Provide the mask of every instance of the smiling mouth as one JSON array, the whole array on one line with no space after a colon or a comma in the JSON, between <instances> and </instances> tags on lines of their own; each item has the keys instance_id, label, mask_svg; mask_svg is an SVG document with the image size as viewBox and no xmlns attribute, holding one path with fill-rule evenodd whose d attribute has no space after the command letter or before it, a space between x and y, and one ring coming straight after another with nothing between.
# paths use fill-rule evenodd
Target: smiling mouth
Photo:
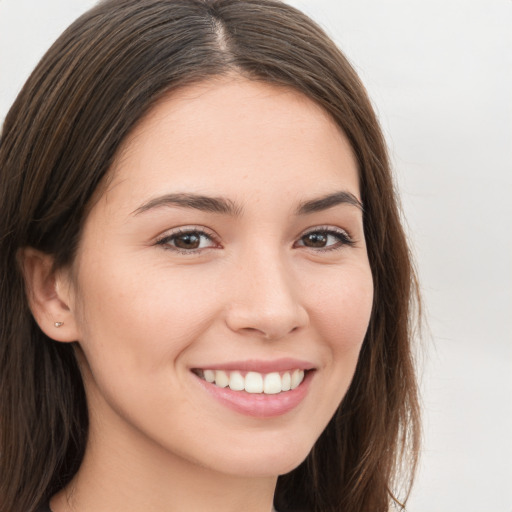
<instances>
[{"instance_id":1,"label":"smiling mouth","mask_svg":"<svg viewBox=\"0 0 512 512\"><path fill-rule=\"evenodd\" d=\"M273 395L290 391L295 389L303 382L305 375L305 370L298 369L282 372L261 373L252 371L247 372L204 369L194 369L193 371L199 378L220 388L228 388L234 391L243 391L253 394L262 394Z\"/></svg>"}]
</instances>

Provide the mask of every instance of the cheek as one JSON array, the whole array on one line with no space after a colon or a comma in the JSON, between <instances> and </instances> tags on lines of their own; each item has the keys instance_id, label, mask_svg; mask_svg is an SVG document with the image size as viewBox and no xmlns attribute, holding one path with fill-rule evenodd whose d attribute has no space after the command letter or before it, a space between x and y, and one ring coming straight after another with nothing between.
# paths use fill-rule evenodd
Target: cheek
<instances>
[{"instance_id":1,"label":"cheek","mask_svg":"<svg viewBox=\"0 0 512 512\"><path fill-rule=\"evenodd\" d=\"M83 334L81 343L87 356L93 358L99 353L104 364L111 358L119 366L122 360L131 370L136 368L150 372L169 361L169 356L176 356L204 331L216 316L215 312L219 305L219 298L213 286L200 287L205 280L196 270L172 273L168 269L134 265L130 268L146 268L139 272L127 272L121 263L107 267L103 271L89 272L84 268L84 281L82 300L87 306L82 315L81 330Z\"/></svg>"},{"instance_id":2,"label":"cheek","mask_svg":"<svg viewBox=\"0 0 512 512\"><path fill-rule=\"evenodd\" d=\"M318 430L322 430L335 412L345 395L353 378L371 315L373 299L373 281L369 266L362 264L339 271L329 280L324 281L324 285L317 289L315 304L311 306L312 315L311 322L317 330L318 338L322 344L324 366L323 369L322 392L316 399Z\"/></svg>"},{"instance_id":3,"label":"cheek","mask_svg":"<svg viewBox=\"0 0 512 512\"><path fill-rule=\"evenodd\" d=\"M373 299L373 281L369 265L361 264L345 268L333 274L332 278L323 280L323 284L316 287L314 302L311 306L316 324L321 331L321 337L328 345L333 355L354 352L358 353L366 332L371 314Z\"/></svg>"},{"instance_id":4,"label":"cheek","mask_svg":"<svg viewBox=\"0 0 512 512\"><path fill-rule=\"evenodd\" d=\"M144 272L136 273L125 272L119 264L94 273L87 272L88 280L83 280L82 301L88 306L84 309L82 326L83 334L80 344L84 352L86 369L84 373L91 408L99 411L108 419L111 409L129 423L142 426L146 418L149 424L162 422L163 418L156 418L153 412L183 410L186 394L183 384L184 365L180 363L187 351L208 328L216 315L215 308L219 307L218 298L210 286L205 291L197 288L202 279L194 280L185 271L175 275L167 269L146 267ZM201 414L188 404L188 415Z\"/></svg>"}]
</instances>

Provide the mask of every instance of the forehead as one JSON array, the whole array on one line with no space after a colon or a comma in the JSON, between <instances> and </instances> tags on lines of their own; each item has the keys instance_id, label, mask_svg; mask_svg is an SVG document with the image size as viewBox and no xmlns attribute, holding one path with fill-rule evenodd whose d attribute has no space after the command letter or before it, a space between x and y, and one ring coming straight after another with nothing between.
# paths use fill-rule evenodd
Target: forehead
<instances>
[{"instance_id":1,"label":"forehead","mask_svg":"<svg viewBox=\"0 0 512 512\"><path fill-rule=\"evenodd\" d=\"M307 97L293 89L249 80L236 76L218 78L174 91L159 102L135 128L122 145L111 173L110 192L129 185L135 195L156 193L156 189L163 191L234 194L250 194L268 186L268 191L286 188L289 192L305 196L310 194L328 192L333 188L348 188L355 196L360 197L357 166L352 150L344 134L328 113Z\"/></svg>"}]
</instances>

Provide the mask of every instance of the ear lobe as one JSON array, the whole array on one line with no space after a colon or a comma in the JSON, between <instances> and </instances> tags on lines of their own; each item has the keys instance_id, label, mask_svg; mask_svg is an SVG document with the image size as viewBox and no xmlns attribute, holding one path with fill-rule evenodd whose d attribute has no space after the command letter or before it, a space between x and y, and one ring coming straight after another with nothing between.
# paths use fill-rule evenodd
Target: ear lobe
<instances>
[{"instance_id":1,"label":"ear lobe","mask_svg":"<svg viewBox=\"0 0 512 512\"><path fill-rule=\"evenodd\" d=\"M78 340L78 331L72 306L69 279L66 272L53 270L54 260L52 256L30 248L24 248L19 255L24 279L29 306L36 321L43 332L52 339L62 342L71 342Z\"/></svg>"}]
</instances>

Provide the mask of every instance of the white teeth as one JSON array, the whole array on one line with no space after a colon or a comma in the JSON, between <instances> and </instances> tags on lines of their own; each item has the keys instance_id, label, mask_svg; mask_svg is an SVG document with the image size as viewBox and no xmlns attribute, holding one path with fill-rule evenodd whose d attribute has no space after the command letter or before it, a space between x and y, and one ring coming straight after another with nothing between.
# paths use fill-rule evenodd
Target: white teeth
<instances>
[{"instance_id":1,"label":"white teeth","mask_svg":"<svg viewBox=\"0 0 512 512\"><path fill-rule=\"evenodd\" d=\"M244 378L241 374L240 372L236 371L230 373L229 384L230 389L237 391L239 391L244 390L245 384Z\"/></svg>"},{"instance_id":2,"label":"white teeth","mask_svg":"<svg viewBox=\"0 0 512 512\"><path fill-rule=\"evenodd\" d=\"M207 382L212 383L219 387L224 388L228 387L232 390L236 391L240 391L244 390L248 393L256 394L260 393L269 394L276 394L297 388L302 383L305 374L304 370L296 369L292 371L288 371L281 374L277 372L273 372L266 374L262 374L258 372L248 372L244 377L240 371L234 371L228 372L221 370L207 370L202 370L202 376Z\"/></svg>"},{"instance_id":3,"label":"white teeth","mask_svg":"<svg viewBox=\"0 0 512 512\"><path fill-rule=\"evenodd\" d=\"M296 369L298 370L294 370L292 375L291 376L291 388L292 390L299 386L302 381L304 378L304 371L300 370Z\"/></svg>"},{"instance_id":4,"label":"white teeth","mask_svg":"<svg viewBox=\"0 0 512 512\"><path fill-rule=\"evenodd\" d=\"M204 379L208 382L212 383L215 382L215 371L211 370L205 370L203 373Z\"/></svg>"},{"instance_id":5,"label":"white teeth","mask_svg":"<svg viewBox=\"0 0 512 512\"><path fill-rule=\"evenodd\" d=\"M263 378L261 374L256 372L247 372L245 379L245 391L249 393L263 393Z\"/></svg>"},{"instance_id":6,"label":"white teeth","mask_svg":"<svg viewBox=\"0 0 512 512\"><path fill-rule=\"evenodd\" d=\"M215 371L215 383L218 387L222 387L223 388L228 386L229 384L229 377L227 373L223 371L219 370L220 371Z\"/></svg>"},{"instance_id":7,"label":"white teeth","mask_svg":"<svg viewBox=\"0 0 512 512\"><path fill-rule=\"evenodd\" d=\"M291 389L291 377L290 372L285 372L282 377L282 391L287 391Z\"/></svg>"},{"instance_id":8,"label":"white teeth","mask_svg":"<svg viewBox=\"0 0 512 512\"><path fill-rule=\"evenodd\" d=\"M282 381L279 373L275 372L276 373L270 373L265 375L264 379L263 390L265 394L276 394L282 392Z\"/></svg>"}]
</instances>

